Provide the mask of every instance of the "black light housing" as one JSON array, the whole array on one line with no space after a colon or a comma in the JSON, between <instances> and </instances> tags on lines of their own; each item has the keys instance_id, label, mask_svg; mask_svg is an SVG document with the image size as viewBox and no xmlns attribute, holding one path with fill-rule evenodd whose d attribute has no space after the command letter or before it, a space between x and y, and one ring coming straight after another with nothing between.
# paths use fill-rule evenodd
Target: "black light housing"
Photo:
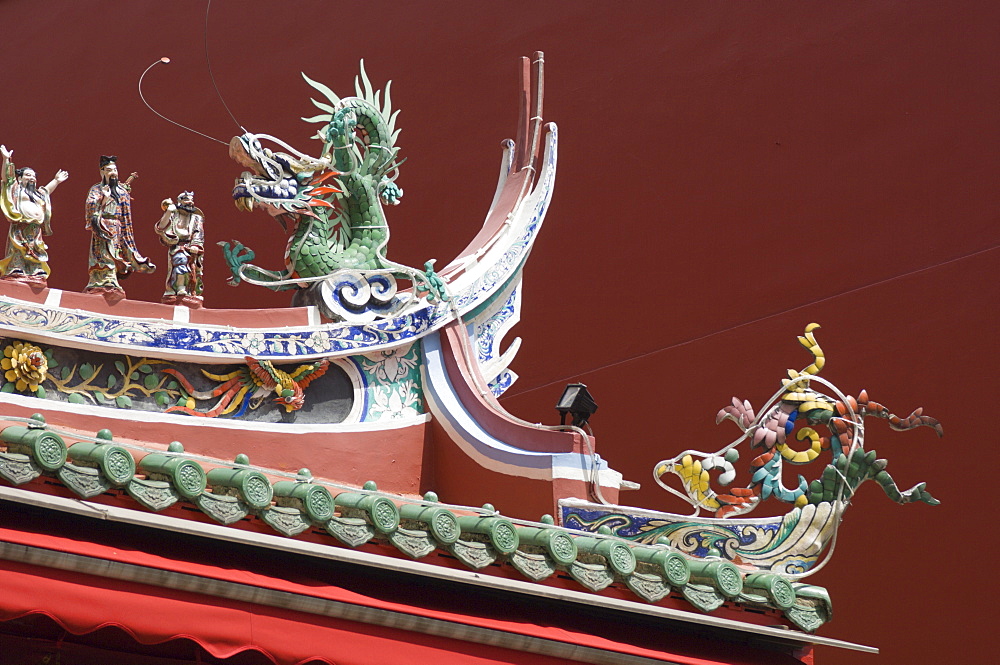
<instances>
[{"instance_id":1,"label":"black light housing","mask_svg":"<svg viewBox=\"0 0 1000 665\"><path fill-rule=\"evenodd\" d=\"M581 383L567 384L556 406L556 410L561 414L560 424L564 426L567 413L572 416L572 425L579 427L586 425L591 415L596 412L598 406L588 391L586 385Z\"/></svg>"}]
</instances>

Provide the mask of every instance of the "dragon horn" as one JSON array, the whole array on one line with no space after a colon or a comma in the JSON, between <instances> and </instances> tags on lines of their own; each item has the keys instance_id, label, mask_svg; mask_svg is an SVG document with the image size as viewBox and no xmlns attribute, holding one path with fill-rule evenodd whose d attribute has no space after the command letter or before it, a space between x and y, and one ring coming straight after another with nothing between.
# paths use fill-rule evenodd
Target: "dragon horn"
<instances>
[{"instance_id":1,"label":"dragon horn","mask_svg":"<svg viewBox=\"0 0 1000 665\"><path fill-rule=\"evenodd\" d=\"M341 101L338 95L332 91L329 87L310 78L303 72L301 74L305 81L325 96L335 105L338 105Z\"/></svg>"},{"instance_id":2,"label":"dragon horn","mask_svg":"<svg viewBox=\"0 0 1000 665\"><path fill-rule=\"evenodd\" d=\"M363 59L360 60L360 81L363 82L363 90L357 76L355 79L355 89L357 96L369 101L373 101L372 86L366 72Z\"/></svg>"},{"instance_id":3,"label":"dragon horn","mask_svg":"<svg viewBox=\"0 0 1000 665\"><path fill-rule=\"evenodd\" d=\"M382 115L388 118L388 117L392 115L392 111L390 99L390 89L392 81L391 80L386 83L384 94L384 104L381 109ZM391 133L391 127L390 130Z\"/></svg>"}]
</instances>

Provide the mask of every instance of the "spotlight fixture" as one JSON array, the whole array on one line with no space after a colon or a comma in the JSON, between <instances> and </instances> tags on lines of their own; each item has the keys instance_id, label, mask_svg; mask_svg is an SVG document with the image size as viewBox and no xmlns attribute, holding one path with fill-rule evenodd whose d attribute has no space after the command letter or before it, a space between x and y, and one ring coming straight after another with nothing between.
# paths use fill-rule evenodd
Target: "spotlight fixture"
<instances>
[{"instance_id":1,"label":"spotlight fixture","mask_svg":"<svg viewBox=\"0 0 1000 665\"><path fill-rule=\"evenodd\" d=\"M579 427L586 425L591 415L596 412L598 406L588 391L586 385L581 383L567 384L556 406L556 410L561 414L560 424L564 426L567 413L572 416L572 425Z\"/></svg>"}]
</instances>

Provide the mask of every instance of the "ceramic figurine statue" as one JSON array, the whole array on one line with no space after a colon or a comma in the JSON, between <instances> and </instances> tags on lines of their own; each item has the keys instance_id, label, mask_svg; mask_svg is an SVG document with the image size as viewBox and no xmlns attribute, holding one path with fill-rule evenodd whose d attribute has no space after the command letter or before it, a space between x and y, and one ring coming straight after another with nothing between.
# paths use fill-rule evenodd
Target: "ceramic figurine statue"
<instances>
[{"instance_id":1,"label":"ceramic figurine statue","mask_svg":"<svg viewBox=\"0 0 1000 665\"><path fill-rule=\"evenodd\" d=\"M0 153L2 157L0 199L0 208L10 223L5 259L0 260L0 279L17 281L46 287L47 278L51 271L48 262L47 247L42 236L51 235L51 205L50 196L59 184L68 178L68 173L60 169L47 185L38 188L35 171L28 167L17 169L10 160L13 151L0 144Z\"/></svg>"},{"instance_id":2,"label":"ceramic figurine statue","mask_svg":"<svg viewBox=\"0 0 1000 665\"><path fill-rule=\"evenodd\" d=\"M155 265L139 253L135 245L131 215L130 183L138 175L133 172L125 182L119 182L116 156L100 156L101 181L90 188L86 202L87 227L92 233L89 260L89 280L85 292L101 294L114 299L124 298L125 293L119 283L118 275L126 276L135 271L149 273L155 271Z\"/></svg>"},{"instance_id":3,"label":"ceramic figurine statue","mask_svg":"<svg viewBox=\"0 0 1000 665\"><path fill-rule=\"evenodd\" d=\"M185 191L178 195L176 206L170 198L164 200L161 205L164 213L154 228L160 239L162 244L168 247L168 271L165 290L161 302L168 304L178 304L196 308L201 307L203 300L203 284L202 279L204 244L204 213L194 205L194 191Z\"/></svg>"}]
</instances>

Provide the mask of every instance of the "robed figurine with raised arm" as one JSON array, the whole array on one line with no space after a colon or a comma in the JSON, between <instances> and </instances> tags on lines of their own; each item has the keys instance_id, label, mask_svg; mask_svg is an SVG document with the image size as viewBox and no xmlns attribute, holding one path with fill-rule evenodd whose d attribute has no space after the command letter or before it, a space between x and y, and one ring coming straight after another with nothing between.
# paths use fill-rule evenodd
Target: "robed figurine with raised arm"
<instances>
[{"instance_id":1,"label":"robed figurine with raised arm","mask_svg":"<svg viewBox=\"0 0 1000 665\"><path fill-rule=\"evenodd\" d=\"M68 178L68 173L60 169L46 186L38 187L35 171L30 167L16 168L10 158L14 152L1 144L2 165L0 169L0 209L10 223L5 256L0 262L0 279L23 282L44 287L51 272L48 262L47 246L42 237L51 235L51 194L59 184Z\"/></svg>"}]
</instances>

